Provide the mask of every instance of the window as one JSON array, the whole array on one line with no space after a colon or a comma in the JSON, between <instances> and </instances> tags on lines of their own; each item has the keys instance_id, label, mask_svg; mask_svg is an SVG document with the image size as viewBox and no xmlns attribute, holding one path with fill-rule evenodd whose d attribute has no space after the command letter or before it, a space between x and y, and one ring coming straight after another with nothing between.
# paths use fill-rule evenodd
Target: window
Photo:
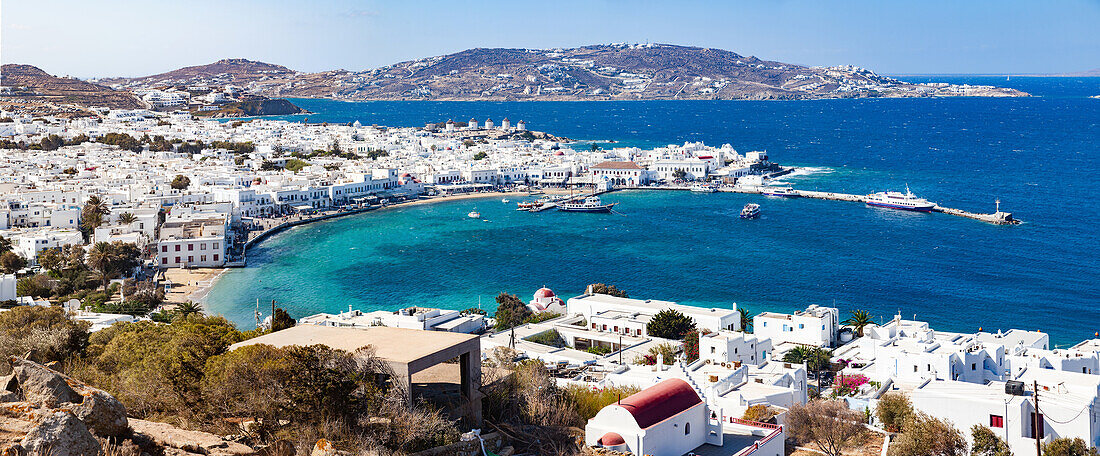
<instances>
[{"instance_id":1,"label":"window","mask_svg":"<svg viewBox=\"0 0 1100 456\"><path fill-rule=\"evenodd\" d=\"M175 251L177 251L177 252L181 250L181 246L177 244L176 246L175 244Z\"/></svg>"},{"instance_id":2,"label":"window","mask_svg":"<svg viewBox=\"0 0 1100 456\"><path fill-rule=\"evenodd\" d=\"M168 251L168 247L166 245L161 247L162 248L161 252L164 253Z\"/></svg>"},{"instance_id":3,"label":"window","mask_svg":"<svg viewBox=\"0 0 1100 456\"><path fill-rule=\"evenodd\" d=\"M188 260L187 260L189 263L194 261L193 256L188 256Z\"/></svg>"},{"instance_id":4,"label":"window","mask_svg":"<svg viewBox=\"0 0 1100 456\"><path fill-rule=\"evenodd\" d=\"M716 347L710 347L710 352L711 354L715 354L716 352Z\"/></svg>"},{"instance_id":5,"label":"window","mask_svg":"<svg viewBox=\"0 0 1100 456\"><path fill-rule=\"evenodd\" d=\"M799 323L801 324L799 324L799 329L804 329L804 324Z\"/></svg>"},{"instance_id":6,"label":"window","mask_svg":"<svg viewBox=\"0 0 1100 456\"><path fill-rule=\"evenodd\" d=\"M685 423L685 435L689 435L690 433L690 423Z\"/></svg>"},{"instance_id":7,"label":"window","mask_svg":"<svg viewBox=\"0 0 1100 456\"><path fill-rule=\"evenodd\" d=\"M994 415L990 415L990 428L1004 428L1003 418L1002 416Z\"/></svg>"},{"instance_id":8,"label":"window","mask_svg":"<svg viewBox=\"0 0 1100 456\"><path fill-rule=\"evenodd\" d=\"M916 372L918 372L918 366L914 365L913 367L913 371Z\"/></svg>"},{"instance_id":9,"label":"window","mask_svg":"<svg viewBox=\"0 0 1100 456\"><path fill-rule=\"evenodd\" d=\"M200 245L200 250L206 250L207 248L207 244L203 243L201 244Z\"/></svg>"},{"instance_id":10,"label":"window","mask_svg":"<svg viewBox=\"0 0 1100 456\"><path fill-rule=\"evenodd\" d=\"M193 251L194 249L194 244L188 244L188 251Z\"/></svg>"},{"instance_id":11,"label":"window","mask_svg":"<svg viewBox=\"0 0 1100 456\"><path fill-rule=\"evenodd\" d=\"M972 363L972 370L976 370L976 363Z\"/></svg>"},{"instance_id":12,"label":"window","mask_svg":"<svg viewBox=\"0 0 1100 456\"><path fill-rule=\"evenodd\" d=\"M162 257L162 260L161 264L167 264L168 262L168 258L166 257Z\"/></svg>"},{"instance_id":13,"label":"window","mask_svg":"<svg viewBox=\"0 0 1100 456\"><path fill-rule=\"evenodd\" d=\"M205 262L207 261L207 256L205 255L201 255L200 257L200 261Z\"/></svg>"},{"instance_id":14,"label":"window","mask_svg":"<svg viewBox=\"0 0 1100 456\"><path fill-rule=\"evenodd\" d=\"M218 242L214 242L212 246L213 249L217 249L219 248L219 244Z\"/></svg>"},{"instance_id":15,"label":"window","mask_svg":"<svg viewBox=\"0 0 1100 456\"><path fill-rule=\"evenodd\" d=\"M219 261L219 256L218 254L214 254L213 257L213 261L215 261L215 262Z\"/></svg>"},{"instance_id":16,"label":"window","mask_svg":"<svg viewBox=\"0 0 1100 456\"><path fill-rule=\"evenodd\" d=\"M1030 418L1029 423L1031 430L1031 438L1037 437L1041 439L1045 437L1045 424L1043 421L1043 415L1039 413L1036 420L1036 415L1033 411L1031 414L1031 420ZM1038 429L1036 429L1036 423L1038 423Z\"/></svg>"},{"instance_id":17,"label":"window","mask_svg":"<svg viewBox=\"0 0 1100 456\"><path fill-rule=\"evenodd\" d=\"M181 257L177 256L175 258L175 263L180 263L180 258Z\"/></svg>"}]
</instances>

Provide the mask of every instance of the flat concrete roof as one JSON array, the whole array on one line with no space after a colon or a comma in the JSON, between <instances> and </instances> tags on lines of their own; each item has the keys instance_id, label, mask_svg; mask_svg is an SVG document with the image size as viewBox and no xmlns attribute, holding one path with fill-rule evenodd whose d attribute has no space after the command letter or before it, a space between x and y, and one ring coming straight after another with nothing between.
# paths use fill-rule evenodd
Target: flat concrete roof
<instances>
[{"instance_id":1,"label":"flat concrete roof","mask_svg":"<svg viewBox=\"0 0 1100 456\"><path fill-rule=\"evenodd\" d=\"M377 326L365 328L334 327L310 325L298 325L293 327L254 338L232 345L231 350L250 345L264 344L276 347L322 345L351 352L369 345L374 349L375 355L390 362L409 363L478 338L468 334Z\"/></svg>"}]
</instances>

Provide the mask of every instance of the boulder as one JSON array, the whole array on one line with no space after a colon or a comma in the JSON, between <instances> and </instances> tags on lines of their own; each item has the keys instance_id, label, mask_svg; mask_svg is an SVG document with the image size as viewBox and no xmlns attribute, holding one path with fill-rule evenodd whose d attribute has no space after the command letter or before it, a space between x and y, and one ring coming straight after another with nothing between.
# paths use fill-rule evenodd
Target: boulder
<instances>
[{"instance_id":1,"label":"boulder","mask_svg":"<svg viewBox=\"0 0 1100 456\"><path fill-rule=\"evenodd\" d=\"M52 456L98 456L102 447L81 420L70 412L64 411L53 411L42 416L37 422L35 427L28 432L21 442L22 447L28 454L48 454Z\"/></svg>"},{"instance_id":2,"label":"boulder","mask_svg":"<svg viewBox=\"0 0 1100 456\"><path fill-rule=\"evenodd\" d=\"M18 358L12 358L11 362L15 378L18 383L18 388L26 401L40 403L49 407L54 408L65 402L77 404L84 399L72 389L64 376L46 367L36 363Z\"/></svg>"},{"instance_id":3,"label":"boulder","mask_svg":"<svg viewBox=\"0 0 1100 456\"><path fill-rule=\"evenodd\" d=\"M129 434L129 426L126 414L126 410L122 403L104 391L88 387L83 389L80 394L84 397L82 402L71 407L74 414L86 424L98 437L123 437Z\"/></svg>"},{"instance_id":4,"label":"boulder","mask_svg":"<svg viewBox=\"0 0 1100 456\"><path fill-rule=\"evenodd\" d=\"M128 421L134 433L139 436L143 436L159 446L212 456L251 456L256 453L250 448L244 445L226 440L219 436L205 432L184 430L167 424L136 419L132 419Z\"/></svg>"},{"instance_id":5,"label":"boulder","mask_svg":"<svg viewBox=\"0 0 1100 456\"><path fill-rule=\"evenodd\" d=\"M332 443L325 439L319 439L316 443L312 451L310 456L336 456L337 452L335 448Z\"/></svg>"},{"instance_id":6,"label":"boulder","mask_svg":"<svg viewBox=\"0 0 1100 456\"><path fill-rule=\"evenodd\" d=\"M17 402L22 400L22 396L18 388L14 374L6 376L0 376L0 403L5 402Z\"/></svg>"}]
</instances>

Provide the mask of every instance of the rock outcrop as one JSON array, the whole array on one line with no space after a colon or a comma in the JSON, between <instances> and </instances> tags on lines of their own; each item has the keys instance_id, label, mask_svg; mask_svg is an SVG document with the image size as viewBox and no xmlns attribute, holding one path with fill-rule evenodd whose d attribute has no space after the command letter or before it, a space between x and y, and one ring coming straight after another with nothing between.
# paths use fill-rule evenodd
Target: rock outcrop
<instances>
[{"instance_id":1,"label":"rock outcrop","mask_svg":"<svg viewBox=\"0 0 1100 456\"><path fill-rule=\"evenodd\" d=\"M176 456L243 456L256 454L252 449L244 445L228 441L214 434L179 429L167 424L128 419L124 405L111 395L40 364L20 358L11 358L12 375L0 377L0 456L99 456L112 453L108 451L109 442L126 442L128 446L140 447L140 454L160 454Z\"/></svg>"}]
</instances>

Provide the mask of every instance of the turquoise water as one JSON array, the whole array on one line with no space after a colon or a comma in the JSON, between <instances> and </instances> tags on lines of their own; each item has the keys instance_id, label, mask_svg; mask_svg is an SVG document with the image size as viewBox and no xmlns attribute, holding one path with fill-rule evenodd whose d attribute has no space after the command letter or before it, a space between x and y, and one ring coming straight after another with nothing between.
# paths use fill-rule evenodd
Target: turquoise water
<instances>
[{"instance_id":1,"label":"turquoise water","mask_svg":"<svg viewBox=\"0 0 1100 456\"><path fill-rule=\"evenodd\" d=\"M250 252L250 267L228 272L207 297L207 307L243 325L251 325L254 302L276 299L296 316L358 308L368 310L417 305L461 309L482 304L491 311L493 297L502 290L526 298L543 284L566 296L580 293L590 282L612 282L635 297L673 300L701 306L729 306L733 301L753 311L789 311L817 303L867 311L887 319L897 312L931 322L937 329L964 331L1022 328L1048 331L1057 345L1078 341L1100 330L1100 260L1097 195L1100 166L1100 101L1085 97L1100 93L1100 78L1013 78L1010 85L1042 96L1024 99L830 100L798 102L570 102L556 103L410 102L343 103L324 100L295 100L314 113L309 120L418 127L428 121L490 117L524 119L532 128L574 138L646 146L701 140L713 145L729 142L741 150L765 149L780 163L811 166L813 173L788 179L799 188L864 193L910 185L914 192L947 206L990 213L996 198L1026 224L1013 227L996 226L940 214L912 214L841 202L769 199L753 195L625 192L609 195L623 215L521 213L495 199L390 209L296 228L267 240ZM735 215L749 201L762 203L763 218L744 222ZM994 78L936 78L951 81L1005 84ZM488 221L469 220L465 214L476 207Z\"/></svg>"}]
</instances>

